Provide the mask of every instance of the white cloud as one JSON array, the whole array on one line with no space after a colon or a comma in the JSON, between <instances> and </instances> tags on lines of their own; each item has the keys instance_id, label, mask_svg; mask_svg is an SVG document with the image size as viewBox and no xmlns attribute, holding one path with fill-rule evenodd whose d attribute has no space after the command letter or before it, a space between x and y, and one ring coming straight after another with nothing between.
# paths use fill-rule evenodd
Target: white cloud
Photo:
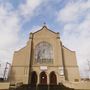
<instances>
[{"instance_id":1,"label":"white cloud","mask_svg":"<svg viewBox=\"0 0 90 90\"><path fill-rule=\"evenodd\" d=\"M33 26L31 30L31 32L35 32L41 29L41 26Z\"/></svg>"},{"instance_id":2,"label":"white cloud","mask_svg":"<svg viewBox=\"0 0 90 90\"><path fill-rule=\"evenodd\" d=\"M2 4L1 6L0 4L0 61L5 62L11 62L13 53L15 47L17 47L17 43L19 39L19 38L18 34L20 30L19 21L20 20L16 14L10 10L11 8L10 9L11 5L9 8L9 4L8 6L8 7L7 7Z\"/></svg>"},{"instance_id":3,"label":"white cloud","mask_svg":"<svg viewBox=\"0 0 90 90\"><path fill-rule=\"evenodd\" d=\"M71 7L69 7L67 6L67 7L65 7L66 9L63 10L63 9L58 13L58 21L63 21L63 22L66 22L67 21L68 22L68 21L71 21L76 19L75 13L77 13L78 12L77 7L73 6L70 5ZM72 7L72 8L71 8Z\"/></svg>"},{"instance_id":4,"label":"white cloud","mask_svg":"<svg viewBox=\"0 0 90 90\"><path fill-rule=\"evenodd\" d=\"M24 45L24 44L23 40L25 39L21 40L19 39L21 39L21 35L19 35L20 30L21 32L21 27L23 26L23 22L27 22L26 21L31 19L27 19L33 17L35 14L36 16L35 11L40 5L42 1L43 0L26 0L26 3L21 4L23 3L21 3L18 8L19 9L13 10L13 6L12 5L9 1L7 2L0 3L0 61L4 62L6 61L11 62L12 60L13 52L17 49ZM21 19L24 18L23 20Z\"/></svg>"},{"instance_id":5,"label":"white cloud","mask_svg":"<svg viewBox=\"0 0 90 90\"><path fill-rule=\"evenodd\" d=\"M87 73L86 72L88 69L87 58L90 62L90 41L89 43L90 39L90 1L88 0L86 2L78 0L78 1L73 3L69 2L65 7L61 9L57 15L57 21L60 22L64 23L64 27L62 36L62 40L65 46L66 46L71 49L76 51L77 55L77 60L80 67L80 70L82 74L82 76L86 76L84 75L89 76L85 74Z\"/></svg>"},{"instance_id":6,"label":"white cloud","mask_svg":"<svg viewBox=\"0 0 90 90\"><path fill-rule=\"evenodd\" d=\"M33 15L37 15L35 13L37 9L41 4L44 0L26 0L26 2L25 3L20 5L19 8L20 15L24 17L26 19L32 17Z\"/></svg>"},{"instance_id":7,"label":"white cloud","mask_svg":"<svg viewBox=\"0 0 90 90\"><path fill-rule=\"evenodd\" d=\"M20 34L19 33L21 30L21 28L25 22L31 19L31 17L35 16L36 14L35 15L35 10L38 9L38 8L40 5L42 1L43 0L26 0L26 3L20 4L18 9L13 10L13 6L12 5L9 1L5 2L3 0L1 4L0 2L0 65L3 61L4 63L6 62L10 62L10 63L12 62L13 52L17 50L23 46L24 46L25 42L24 44L25 40L24 42L25 39L22 39ZM3 76L1 71L0 76L0 77ZM2 71L5 69L0 70Z\"/></svg>"},{"instance_id":8,"label":"white cloud","mask_svg":"<svg viewBox=\"0 0 90 90\"><path fill-rule=\"evenodd\" d=\"M90 1L85 2L82 0L82 2L79 0L76 2L71 2L67 3L65 7L60 10L57 14L57 18L58 16L57 21L61 21L67 23L67 22L71 22L72 21L73 22L74 20L74 22L81 19L82 17L83 16L87 14L87 12L90 12Z\"/></svg>"}]
</instances>

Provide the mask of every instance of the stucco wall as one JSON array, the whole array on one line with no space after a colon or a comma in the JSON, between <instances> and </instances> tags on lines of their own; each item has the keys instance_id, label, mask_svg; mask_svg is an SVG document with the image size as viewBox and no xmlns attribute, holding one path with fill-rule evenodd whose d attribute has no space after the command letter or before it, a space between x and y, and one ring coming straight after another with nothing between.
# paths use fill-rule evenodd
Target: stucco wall
<instances>
[{"instance_id":1,"label":"stucco wall","mask_svg":"<svg viewBox=\"0 0 90 90\"><path fill-rule=\"evenodd\" d=\"M10 85L10 82L6 82L2 83L0 81L0 90L8 90Z\"/></svg>"},{"instance_id":2,"label":"stucco wall","mask_svg":"<svg viewBox=\"0 0 90 90\"><path fill-rule=\"evenodd\" d=\"M64 61L65 69L66 79L70 81L74 81L77 80L75 79L80 80L80 76L78 66L77 65L76 56L75 52L68 49L64 47L63 46L63 51Z\"/></svg>"},{"instance_id":3,"label":"stucco wall","mask_svg":"<svg viewBox=\"0 0 90 90\"><path fill-rule=\"evenodd\" d=\"M31 43L30 40L27 44L27 46L21 49L20 50L15 52L13 57L13 61L11 71L10 79L11 83L16 82L23 82L25 84L29 83L28 82L28 76L29 70L29 66L30 62L29 64L30 60L30 51L31 47Z\"/></svg>"},{"instance_id":4,"label":"stucco wall","mask_svg":"<svg viewBox=\"0 0 90 90\"><path fill-rule=\"evenodd\" d=\"M68 87L73 88L76 90L90 90L90 82L86 81L88 82L84 82L80 81L82 82L63 82L64 85Z\"/></svg>"}]
</instances>

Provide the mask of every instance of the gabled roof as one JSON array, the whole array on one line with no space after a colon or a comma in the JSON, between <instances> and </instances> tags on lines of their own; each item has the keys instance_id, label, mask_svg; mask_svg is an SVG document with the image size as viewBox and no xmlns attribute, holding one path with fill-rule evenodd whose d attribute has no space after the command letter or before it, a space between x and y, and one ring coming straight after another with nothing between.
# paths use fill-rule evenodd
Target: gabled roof
<instances>
[{"instance_id":1,"label":"gabled roof","mask_svg":"<svg viewBox=\"0 0 90 90\"><path fill-rule=\"evenodd\" d=\"M48 27L44 25L41 29L36 31L37 32L32 33L34 34L38 32L39 32L45 28L46 29L55 34L57 34L57 32L55 32L47 28Z\"/></svg>"}]
</instances>

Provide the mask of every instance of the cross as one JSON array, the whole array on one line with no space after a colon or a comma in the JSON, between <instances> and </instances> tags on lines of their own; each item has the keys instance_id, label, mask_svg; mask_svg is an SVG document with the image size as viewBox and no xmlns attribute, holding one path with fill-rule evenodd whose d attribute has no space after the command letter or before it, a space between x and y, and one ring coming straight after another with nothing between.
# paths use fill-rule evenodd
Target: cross
<instances>
[{"instance_id":1,"label":"cross","mask_svg":"<svg viewBox=\"0 0 90 90\"><path fill-rule=\"evenodd\" d=\"M45 25L43 26L46 26L46 22L42 23Z\"/></svg>"}]
</instances>

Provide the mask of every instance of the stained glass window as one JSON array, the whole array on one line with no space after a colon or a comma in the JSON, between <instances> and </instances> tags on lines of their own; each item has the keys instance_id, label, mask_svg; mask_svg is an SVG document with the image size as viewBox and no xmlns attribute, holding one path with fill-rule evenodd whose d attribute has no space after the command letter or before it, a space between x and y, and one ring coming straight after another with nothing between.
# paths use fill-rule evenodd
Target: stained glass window
<instances>
[{"instance_id":1,"label":"stained glass window","mask_svg":"<svg viewBox=\"0 0 90 90\"><path fill-rule=\"evenodd\" d=\"M36 44L35 51L35 63L52 63L53 61L53 50L52 45L46 42L43 42L39 43L37 46Z\"/></svg>"}]
</instances>

